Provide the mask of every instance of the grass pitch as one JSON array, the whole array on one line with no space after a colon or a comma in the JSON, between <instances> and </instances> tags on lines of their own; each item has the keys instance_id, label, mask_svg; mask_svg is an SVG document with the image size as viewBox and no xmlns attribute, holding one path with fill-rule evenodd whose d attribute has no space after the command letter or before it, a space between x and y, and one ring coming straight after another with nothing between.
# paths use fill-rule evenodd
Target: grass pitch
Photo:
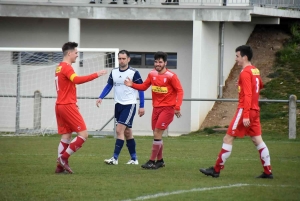
<instances>
[{"instance_id":1,"label":"grass pitch","mask_svg":"<svg viewBox=\"0 0 300 201\"><path fill-rule=\"evenodd\" d=\"M58 175L54 174L56 163L58 143L60 139L58 135L39 137L0 137L0 179L0 200L106 200L228 200L300 200L300 174L299 170L300 164L300 140L290 140L272 135L263 136L270 151L274 180L255 179L261 173L262 169L258 152L249 138L237 139L234 144L231 156L227 161L219 178L207 177L199 172L199 168L212 166L221 147L223 134L213 135L201 135L197 134L173 138L164 138L164 158L167 166L158 170L144 170L140 166L124 165L130 159L126 145L124 146L119 159L119 165L115 166L106 165L103 160L112 156L115 139L107 137L103 138L89 138L82 148L70 158L69 162L75 174ZM136 137L138 155L140 164L146 162L150 156L152 141L152 137Z\"/></svg>"}]
</instances>

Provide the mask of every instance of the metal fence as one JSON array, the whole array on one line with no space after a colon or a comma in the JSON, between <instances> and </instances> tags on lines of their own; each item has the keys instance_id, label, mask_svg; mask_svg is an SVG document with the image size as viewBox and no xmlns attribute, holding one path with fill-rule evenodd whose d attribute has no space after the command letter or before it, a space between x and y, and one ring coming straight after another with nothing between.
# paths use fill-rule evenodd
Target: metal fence
<instances>
[{"instance_id":1,"label":"metal fence","mask_svg":"<svg viewBox=\"0 0 300 201\"><path fill-rule=\"evenodd\" d=\"M289 117L288 118L288 127L289 139L296 139L297 125L297 102L300 103L300 102L295 95L291 95L288 100L278 100L260 99L259 102L272 103L288 103L289 112L288 113ZM41 128L41 111L42 99L53 99L57 97L53 96L47 96L43 97L41 93L39 91L35 91L33 96L23 96L20 98L33 98L34 103L33 114L33 126L34 124L33 129L26 130L26 132L30 131L32 133L36 133L40 132ZM238 99L207 99L203 98L205 99L183 99L183 101L207 101L228 102L238 102ZM104 125L97 131L89 131L90 134L93 135L101 134L102 129L112 121L114 120L114 116L104 123ZM78 99L95 99L95 97L78 97ZM0 98L14 97L16 96L1 95L0 93ZM114 125L114 132L106 132L106 134L108 133L111 135L115 135L115 123ZM22 133L25 131L21 130L17 130L17 127L15 133L16 134ZM55 133L58 131L54 130L56 131L46 131L49 133ZM145 100L153 100L150 98L145 98ZM168 135L166 130L164 136ZM105 98L108 99L114 99L112 98ZM18 119L20 118L15 118Z\"/></svg>"}]
</instances>

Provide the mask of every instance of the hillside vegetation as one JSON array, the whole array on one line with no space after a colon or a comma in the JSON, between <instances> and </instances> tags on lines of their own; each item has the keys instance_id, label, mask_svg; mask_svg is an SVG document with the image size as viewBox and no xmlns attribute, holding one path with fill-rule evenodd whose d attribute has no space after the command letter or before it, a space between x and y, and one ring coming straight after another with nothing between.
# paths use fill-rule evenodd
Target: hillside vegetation
<instances>
[{"instance_id":1,"label":"hillside vegetation","mask_svg":"<svg viewBox=\"0 0 300 201\"><path fill-rule=\"evenodd\" d=\"M281 25L279 29L284 29L290 36L285 41L283 47L279 48L276 53L276 58L273 64L273 66L270 70L267 75L268 80L265 85L261 93L263 99L280 100L288 100L292 94L300 98L300 86L299 88L300 76L300 23L295 23L287 25ZM261 109L261 118L262 128L264 135L270 135L273 137L286 138L288 135L288 117L289 119L288 103L260 103ZM205 127L193 134L210 134L215 133L214 128L224 127L221 125L217 125L210 127ZM300 112L298 108L297 113L297 122L299 125L300 119ZM297 132L299 136L300 133L300 129L298 125ZM269 29L264 27L258 27L261 29ZM253 43L253 38L248 40ZM268 34L267 30L264 34ZM268 38L267 36L263 36L264 38ZM224 111L217 111L221 113ZM260 41L256 42L260 44ZM272 41L268 42L272 44ZM298 107L299 109L299 102Z\"/></svg>"}]
</instances>

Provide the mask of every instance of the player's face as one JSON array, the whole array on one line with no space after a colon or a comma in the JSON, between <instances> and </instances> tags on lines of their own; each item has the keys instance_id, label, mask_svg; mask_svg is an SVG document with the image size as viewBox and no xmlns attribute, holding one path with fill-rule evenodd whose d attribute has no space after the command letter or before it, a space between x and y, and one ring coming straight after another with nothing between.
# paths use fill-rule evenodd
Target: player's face
<instances>
[{"instance_id":1,"label":"player's face","mask_svg":"<svg viewBox=\"0 0 300 201\"><path fill-rule=\"evenodd\" d=\"M122 68L127 68L128 66L129 61L130 63L130 57L129 57L125 54L119 54L118 56L119 66Z\"/></svg>"},{"instance_id":2,"label":"player's face","mask_svg":"<svg viewBox=\"0 0 300 201\"><path fill-rule=\"evenodd\" d=\"M159 59L155 60L154 62L154 66L156 70L156 71L161 72L164 70L165 70L166 64L167 66L167 60L165 63L162 58Z\"/></svg>"},{"instance_id":3,"label":"player's face","mask_svg":"<svg viewBox=\"0 0 300 201\"><path fill-rule=\"evenodd\" d=\"M69 53L68 52L71 62L71 63L75 63L78 56L78 52L76 47L74 50L70 50Z\"/></svg>"},{"instance_id":4,"label":"player's face","mask_svg":"<svg viewBox=\"0 0 300 201\"><path fill-rule=\"evenodd\" d=\"M237 65L239 66L243 66L244 62L244 57L246 56L242 57L239 50L237 53L236 51L236 56L235 60Z\"/></svg>"}]
</instances>

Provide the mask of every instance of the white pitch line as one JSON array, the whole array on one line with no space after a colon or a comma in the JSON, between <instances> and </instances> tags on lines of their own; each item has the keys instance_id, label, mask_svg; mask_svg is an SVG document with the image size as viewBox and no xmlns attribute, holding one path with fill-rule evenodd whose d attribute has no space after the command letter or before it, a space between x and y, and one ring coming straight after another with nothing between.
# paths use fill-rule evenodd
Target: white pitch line
<instances>
[{"instance_id":1,"label":"white pitch line","mask_svg":"<svg viewBox=\"0 0 300 201\"><path fill-rule=\"evenodd\" d=\"M188 190L182 190L170 192L154 194L152 195L141 196L134 199L123 200L123 201L127 201L144 200L151 199L161 197L173 195L186 193L193 192L205 191L221 189L231 188L236 187L248 186L251 184L232 184L234 185L222 186L214 187L196 188Z\"/></svg>"},{"instance_id":2,"label":"white pitch line","mask_svg":"<svg viewBox=\"0 0 300 201\"><path fill-rule=\"evenodd\" d=\"M273 185L259 184L231 184L233 185L223 186L212 187L196 188L188 190L182 190L170 192L154 194L152 195L141 196L134 199L121 200L123 201L127 201L144 200L151 199L161 197L173 195L187 193L192 192L196 192L205 191L222 189L238 187L249 186L262 186L266 187L273 186L275 185ZM289 187L300 188L300 186L281 185L276 185L274 186L276 187Z\"/></svg>"}]
</instances>

